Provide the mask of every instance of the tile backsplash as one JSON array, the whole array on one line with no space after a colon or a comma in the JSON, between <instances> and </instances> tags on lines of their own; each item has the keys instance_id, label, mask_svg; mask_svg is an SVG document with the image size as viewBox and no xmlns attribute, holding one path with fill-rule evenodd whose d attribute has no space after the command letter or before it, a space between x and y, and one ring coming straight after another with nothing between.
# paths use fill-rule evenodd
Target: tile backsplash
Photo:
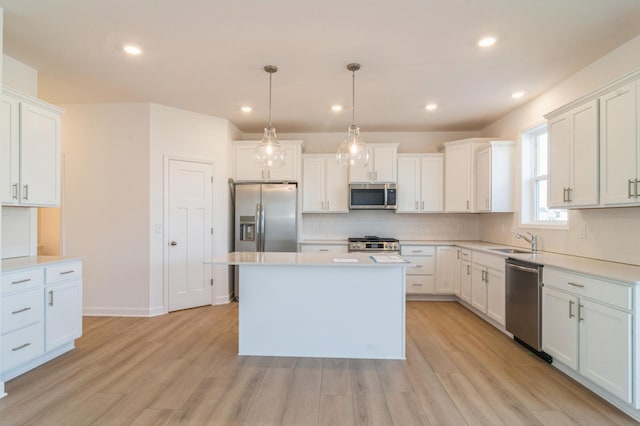
<instances>
[{"instance_id":1,"label":"tile backsplash","mask_svg":"<svg viewBox=\"0 0 640 426\"><path fill-rule=\"evenodd\" d=\"M396 238L403 240L475 240L479 238L479 215L473 214L399 214L387 211L352 211L348 214L303 214L300 240L343 240L349 237L361 237L367 235Z\"/></svg>"}]
</instances>

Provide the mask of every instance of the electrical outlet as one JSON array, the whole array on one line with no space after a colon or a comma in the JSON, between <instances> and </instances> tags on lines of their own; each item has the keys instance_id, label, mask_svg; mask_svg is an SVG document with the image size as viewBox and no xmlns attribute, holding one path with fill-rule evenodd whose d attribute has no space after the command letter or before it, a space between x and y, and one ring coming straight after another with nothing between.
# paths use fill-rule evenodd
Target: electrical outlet
<instances>
[{"instance_id":1,"label":"electrical outlet","mask_svg":"<svg viewBox=\"0 0 640 426\"><path fill-rule=\"evenodd\" d=\"M581 225L578 231L578 239L586 239L586 234L587 232L586 225Z\"/></svg>"},{"instance_id":2,"label":"electrical outlet","mask_svg":"<svg viewBox=\"0 0 640 426\"><path fill-rule=\"evenodd\" d=\"M162 224L155 224L154 230L156 234L162 234L163 230L162 228Z\"/></svg>"}]
</instances>

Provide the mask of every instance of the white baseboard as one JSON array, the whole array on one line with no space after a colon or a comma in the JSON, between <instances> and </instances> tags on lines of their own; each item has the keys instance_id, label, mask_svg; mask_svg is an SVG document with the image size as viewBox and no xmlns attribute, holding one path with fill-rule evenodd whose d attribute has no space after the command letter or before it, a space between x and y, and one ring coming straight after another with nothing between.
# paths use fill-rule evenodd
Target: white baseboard
<instances>
[{"instance_id":1,"label":"white baseboard","mask_svg":"<svg viewBox=\"0 0 640 426\"><path fill-rule=\"evenodd\" d=\"M156 306L158 307L146 308L132 308L110 307L83 307L83 316L111 316L134 317L152 317L167 314L163 306Z\"/></svg>"},{"instance_id":2,"label":"white baseboard","mask_svg":"<svg viewBox=\"0 0 640 426\"><path fill-rule=\"evenodd\" d=\"M232 294L228 294L228 295L221 296L217 296L215 299L215 305L227 304L231 302L233 300L233 296Z\"/></svg>"}]
</instances>

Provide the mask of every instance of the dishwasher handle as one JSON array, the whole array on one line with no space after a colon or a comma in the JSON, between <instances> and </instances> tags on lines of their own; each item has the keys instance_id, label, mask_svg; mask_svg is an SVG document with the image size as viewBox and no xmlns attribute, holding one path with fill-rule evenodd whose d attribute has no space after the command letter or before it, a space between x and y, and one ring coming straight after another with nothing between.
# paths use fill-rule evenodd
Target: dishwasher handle
<instances>
[{"instance_id":1,"label":"dishwasher handle","mask_svg":"<svg viewBox=\"0 0 640 426\"><path fill-rule=\"evenodd\" d=\"M536 273L536 274L540 271L536 268L531 268L513 264L511 263L507 263L506 265L507 267L519 270L526 272L532 273Z\"/></svg>"}]
</instances>

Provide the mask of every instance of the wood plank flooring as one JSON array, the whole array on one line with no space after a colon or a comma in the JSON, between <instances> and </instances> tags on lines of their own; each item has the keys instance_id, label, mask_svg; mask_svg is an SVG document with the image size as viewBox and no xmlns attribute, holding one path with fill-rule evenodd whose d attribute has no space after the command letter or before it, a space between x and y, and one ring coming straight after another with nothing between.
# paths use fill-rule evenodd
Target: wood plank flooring
<instances>
[{"instance_id":1,"label":"wood plank flooring","mask_svg":"<svg viewBox=\"0 0 640 426\"><path fill-rule=\"evenodd\" d=\"M197 308L154 318L88 317L84 319L84 334L73 351L7 383L8 396L0 400L0 425L172 425L176 424L255 425L579 425L637 424L632 419L535 357L456 302L408 302L407 307L407 361L297 358L237 357L237 304Z\"/></svg>"}]
</instances>

